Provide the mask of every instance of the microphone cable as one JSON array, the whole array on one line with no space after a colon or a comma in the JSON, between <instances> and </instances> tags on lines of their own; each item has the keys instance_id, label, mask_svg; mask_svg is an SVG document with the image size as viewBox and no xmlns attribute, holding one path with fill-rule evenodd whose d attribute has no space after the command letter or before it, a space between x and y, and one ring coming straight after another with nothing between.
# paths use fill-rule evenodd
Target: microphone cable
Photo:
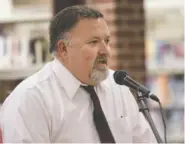
<instances>
[{"instance_id":1,"label":"microphone cable","mask_svg":"<svg viewBox=\"0 0 185 144\"><path fill-rule=\"evenodd\" d=\"M166 125L165 121L164 114L163 110L162 105L158 97L153 94L149 96L151 97L150 98L155 101L158 102L160 110L160 112L161 114L164 127L164 139L166 144L167 144L167 136Z\"/></svg>"}]
</instances>

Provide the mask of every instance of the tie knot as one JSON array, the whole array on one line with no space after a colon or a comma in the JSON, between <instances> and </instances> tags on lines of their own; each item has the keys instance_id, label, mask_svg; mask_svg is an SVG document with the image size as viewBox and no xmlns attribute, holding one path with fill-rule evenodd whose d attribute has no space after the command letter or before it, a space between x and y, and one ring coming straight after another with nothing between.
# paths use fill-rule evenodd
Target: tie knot
<instances>
[{"instance_id":1,"label":"tie knot","mask_svg":"<svg viewBox=\"0 0 185 144\"><path fill-rule=\"evenodd\" d=\"M94 91L94 86L89 86L91 85L87 86L80 86L88 92L88 93L92 94L95 90Z\"/></svg>"},{"instance_id":2,"label":"tie knot","mask_svg":"<svg viewBox=\"0 0 185 144\"><path fill-rule=\"evenodd\" d=\"M94 88L94 86L81 86L84 90L90 94L91 98L93 100L93 104L94 103L98 101L99 103L99 100Z\"/></svg>"}]
</instances>

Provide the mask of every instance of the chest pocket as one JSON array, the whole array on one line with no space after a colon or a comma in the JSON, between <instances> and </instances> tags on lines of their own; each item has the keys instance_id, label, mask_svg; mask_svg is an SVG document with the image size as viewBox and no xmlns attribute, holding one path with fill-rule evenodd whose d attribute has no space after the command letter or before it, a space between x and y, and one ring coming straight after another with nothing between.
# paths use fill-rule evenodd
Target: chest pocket
<instances>
[{"instance_id":1,"label":"chest pocket","mask_svg":"<svg viewBox=\"0 0 185 144\"><path fill-rule=\"evenodd\" d=\"M117 143L132 143L132 134L130 125L129 118L127 117L121 117L123 118L119 118L109 121L108 122L112 132Z\"/></svg>"}]
</instances>

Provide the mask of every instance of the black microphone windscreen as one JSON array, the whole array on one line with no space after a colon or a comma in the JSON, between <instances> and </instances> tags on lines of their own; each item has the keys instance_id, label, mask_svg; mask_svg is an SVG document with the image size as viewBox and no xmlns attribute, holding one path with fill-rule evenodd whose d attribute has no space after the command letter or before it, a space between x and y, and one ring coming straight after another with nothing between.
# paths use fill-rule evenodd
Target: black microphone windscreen
<instances>
[{"instance_id":1,"label":"black microphone windscreen","mask_svg":"<svg viewBox=\"0 0 185 144\"><path fill-rule=\"evenodd\" d=\"M123 79L128 75L125 71L121 70L119 71L115 71L113 75L114 79L117 84L121 84L122 85L123 84L123 80L121 79Z\"/></svg>"}]
</instances>

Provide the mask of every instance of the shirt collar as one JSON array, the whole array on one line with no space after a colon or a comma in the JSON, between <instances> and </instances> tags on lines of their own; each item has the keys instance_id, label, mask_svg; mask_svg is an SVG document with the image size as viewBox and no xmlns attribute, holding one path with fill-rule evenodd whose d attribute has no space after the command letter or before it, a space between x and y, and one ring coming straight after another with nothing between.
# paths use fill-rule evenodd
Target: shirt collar
<instances>
[{"instance_id":1,"label":"shirt collar","mask_svg":"<svg viewBox=\"0 0 185 144\"><path fill-rule=\"evenodd\" d=\"M59 80L60 83L64 88L68 96L72 99L80 86L82 83L74 76L72 74L59 60L55 58L52 63L52 68L54 72Z\"/></svg>"}]
</instances>

